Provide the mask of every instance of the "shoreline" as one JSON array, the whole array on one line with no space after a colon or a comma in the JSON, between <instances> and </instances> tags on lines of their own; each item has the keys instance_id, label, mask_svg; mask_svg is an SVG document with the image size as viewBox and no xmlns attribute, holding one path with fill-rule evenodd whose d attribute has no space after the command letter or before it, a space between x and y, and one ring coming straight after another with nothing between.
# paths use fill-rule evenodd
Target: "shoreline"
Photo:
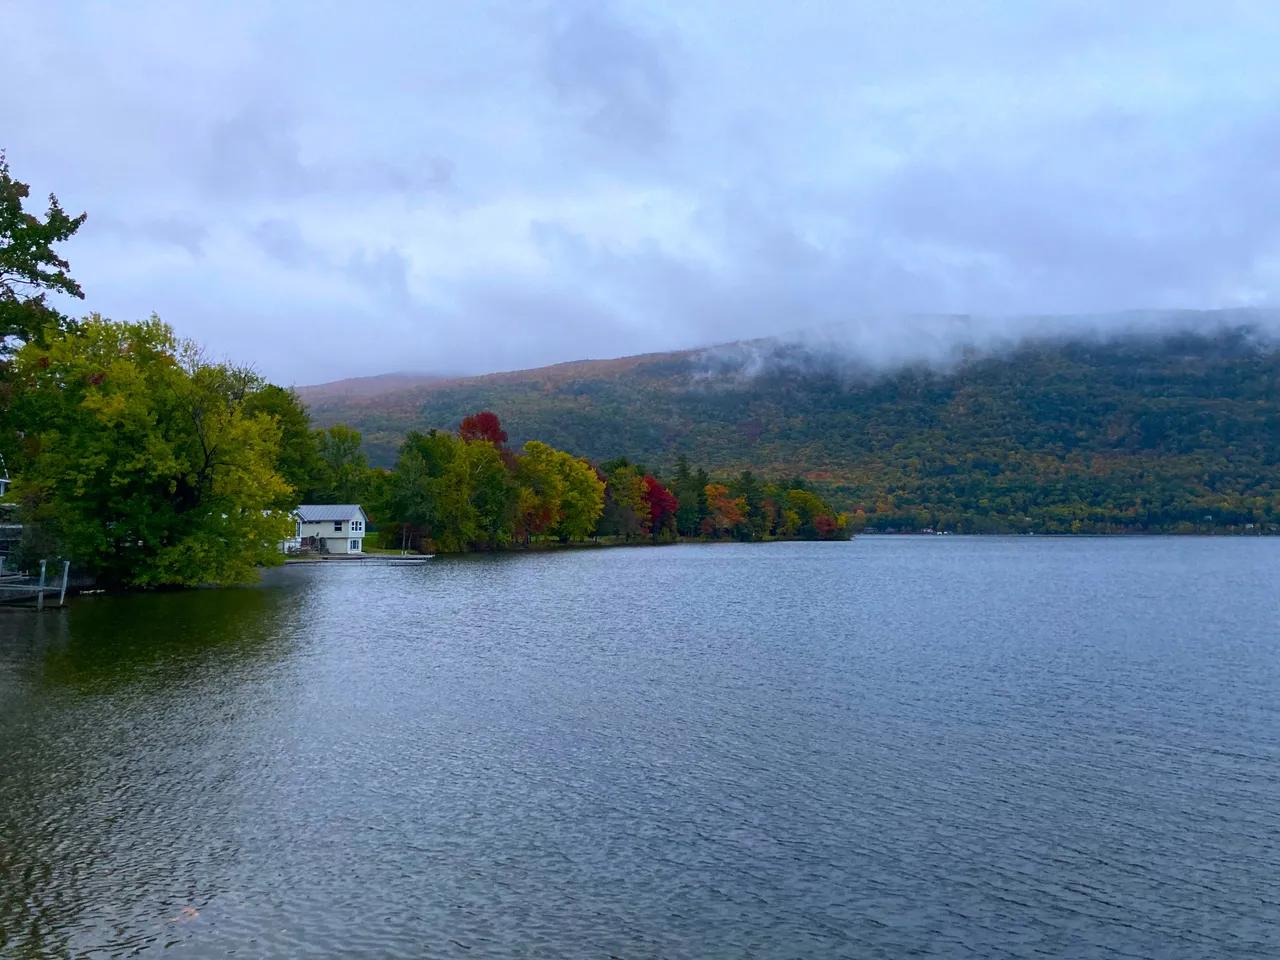
<instances>
[{"instance_id":1,"label":"shoreline","mask_svg":"<svg viewBox=\"0 0 1280 960\"><path fill-rule=\"evenodd\" d=\"M284 565L301 565L333 562L342 563L355 563L404 557L410 558L433 557L473 556L489 554L526 553L538 553L571 550L602 550L620 548L657 548L691 544L748 544L846 542L855 538L851 537L823 540L800 538L768 538L752 540L739 540L728 538L683 538L657 542L642 540L608 542L598 541L542 542L527 545L513 544L488 549L465 551L433 551L429 554L414 552L403 554L399 551L387 549L376 549L358 554L319 555L306 557L288 556Z\"/></svg>"},{"instance_id":2,"label":"shoreline","mask_svg":"<svg viewBox=\"0 0 1280 960\"><path fill-rule=\"evenodd\" d=\"M657 542L643 540L608 542L601 541L543 542L528 545L514 544L482 550L462 551L434 551L430 554L377 549L361 553L286 558L285 565L302 565L326 563L358 563L397 558L454 557L584 550L600 550L620 548L657 548L684 545L749 545L779 543L831 543L848 542L865 537L890 539L974 538L1128 539L1135 538L1267 538L1280 536L1280 531L1248 530L1237 528L1212 528L1192 531L1144 530L1114 531L1035 531L1015 532L895 531L865 530L845 538L824 540L801 538L770 538L754 540L739 540L728 538L686 538Z\"/></svg>"}]
</instances>

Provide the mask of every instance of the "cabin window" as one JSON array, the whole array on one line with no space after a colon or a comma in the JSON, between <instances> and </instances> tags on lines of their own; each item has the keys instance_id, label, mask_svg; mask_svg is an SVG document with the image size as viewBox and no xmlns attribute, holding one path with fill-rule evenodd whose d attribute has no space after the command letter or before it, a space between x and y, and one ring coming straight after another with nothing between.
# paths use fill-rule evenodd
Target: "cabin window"
<instances>
[{"instance_id":1,"label":"cabin window","mask_svg":"<svg viewBox=\"0 0 1280 960\"><path fill-rule=\"evenodd\" d=\"M353 551L359 551L360 547L360 543L358 539L353 539L350 541L350 545L349 549Z\"/></svg>"},{"instance_id":2,"label":"cabin window","mask_svg":"<svg viewBox=\"0 0 1280 960\"><path fill-rule=\"evenodd\" d=\"M334 521L334 532L341 532L342 528L342 521Z\"/></svg>"}]
</instances>

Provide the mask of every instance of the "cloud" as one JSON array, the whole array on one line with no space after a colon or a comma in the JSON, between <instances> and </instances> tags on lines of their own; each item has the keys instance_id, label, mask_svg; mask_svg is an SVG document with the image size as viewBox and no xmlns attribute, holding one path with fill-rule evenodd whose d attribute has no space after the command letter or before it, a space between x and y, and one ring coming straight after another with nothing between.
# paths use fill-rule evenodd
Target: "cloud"
<instances>
[{"instance_id":1,"label":"cloud","mask_svg":"<svg viewBox=\"0 0 1280 960\"><path fill-rule=\"evenodd\" d=\"M409 289L409 261L399 250L389 249L375 252L361 250L351 256L345 267L346 275L374 295L400 306L413 304Z\"/></svg>"},{"instance_id":2,"label":"cloud","mask_svg":"<svg viewBox=\"0 0 1280 960\"><path fill-rule=\"evenodd\" d=\"M176 247L197 258L203 255L210 232L205 225L195 220L175 215L126 220L108 218L97 218L85 228L86 232L117 239L129 244L146 244L162 247Z\"/></svg>"},{"instance_id":3,"label":"cloud","mask_svg":"<svg viewBox=\"0 0 1280 960\"><path fill-rule=\"evenodd\" d=\"M580 4L555 20L545 47L545 72L559 99L580 115L582 127L592 135L627 149L646 149L660 144L670 136L670 110L676 91L670 63L670 54L660 39L650 36L622 20L607 3Z\"/></svg>"},{"instance_id":4,"label":"cloud","mask_svg":"<svg viewBox=\"0 0 1280 960\"><path fill-rule=\"evenodd\" d=\"M283 266L293 268L303 268L311 266L324 267L329 261L324 253L306 240L296 222L282 218L271 218L251 226L248 231L249 236L264 254Z\"/></svg>"},{"instance_id":5,"label":"cloud","mask_svg":"<svg viewBox=\"0 0 1280 960\"><path fill-rule=\"evenodd\" d=\"M254 108L242 110L229 119L212 123L201 159L204 184L219 197L259 197L277 200L295 200L317 195L351 198L387 193L410 194L447 187L453 176L453 162L438 156L427 156L410 165L396 164L375 156L364 156L354 160L326 157L304 161L298 135L289 116L283 112Z\"/></svg>"},{"instance_id":6,"label":"cloud","mask_svg":"<svg viewBox=\"0 0 1280 960\"><path fill-rule=\"evenodd\" d=\"M1142 0L1113 5L1079 0L793 4L713 0L687 6L648 0L494 0L487 4L405 4L374 0L359 9L291 2L265 6L13 1L5 24L24 39L5 65L17 95L0 101L0 127L15 173L91 219L65 251L93 309L121 317L158 311L182 331L285 381L410 369L471 372L832 327L846 328L867 351L886 353L937 339L904 317L989 315L991 330L1035 330L1038 315L1117 312L1280 305L1280 119L1279 6L1242 1Z\"/></svg>"}]
</instances>

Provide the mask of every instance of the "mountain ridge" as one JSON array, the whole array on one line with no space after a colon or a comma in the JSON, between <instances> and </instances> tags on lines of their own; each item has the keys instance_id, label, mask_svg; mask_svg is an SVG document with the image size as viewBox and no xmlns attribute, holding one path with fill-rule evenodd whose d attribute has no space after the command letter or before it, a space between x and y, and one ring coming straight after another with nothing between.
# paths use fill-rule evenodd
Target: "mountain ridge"
<instances>
[{"instance_id":1,"label":"mountain ridge","mask_svg":"<svg viewBox=\"0 0 1280 960\"><path fill-rule=\"evenodd\" d=\"M679 351L448 380L376 397L318 405L311 410L317 425L346 422L363 432L372 463L389 466L409 430L454 429L464 415L487 409L499 415L515 446L534 438L600 463L624 455L662 473L681 455L721 476L749 469L766 477L803 476L844 508L860 509L884 526L936 527L940 517L963 513L975 529L1016 529L1022 518L1039 517L1034 529L1171 528L1218 516L1270 518L1280 505L1280 352L1269 331L1237 326L1204 333L1128 334L1102 339L1060 337L1030 340L993 352L971 351L944 368L919 363L886 370L802 344L754 341L749 348Z\"/></svg>"},{"instance_id":2,"label":"mountain ridge","mask_svg":"<svg viewBox=\"0 0 1280 960\"><path fill-rule=\"evenodd\" d=\"M294 390L309 407L338 399L362 401L370 401L389 396L414 395L474 382L504 383L532 379L570 379L575 374L596 376L625 370L649 360L695 355L710 348L694 348L686 350L648 353L615 358L594 358L573 360L537 367L468 375L388 374L349 378L312 385L295 385Z\"/></svg>"}]
</instances>

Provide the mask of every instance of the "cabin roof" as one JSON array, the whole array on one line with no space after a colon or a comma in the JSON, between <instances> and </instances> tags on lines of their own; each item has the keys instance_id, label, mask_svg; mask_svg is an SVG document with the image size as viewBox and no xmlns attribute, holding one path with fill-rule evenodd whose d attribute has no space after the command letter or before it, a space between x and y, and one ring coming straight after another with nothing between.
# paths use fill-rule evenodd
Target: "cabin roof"
<instances>
[{"instance_id":1,"label":"cabin roof","mask_svg":"<svg viewBox=\"0 0 1280 960\"><path fill-rule=\"evenodd\" d=\"M361 506L357 504L315 505L304 505L297 506L296 513L303 522L321 522L356 520L367 519Z\"/></svg>"}]
</instances>

